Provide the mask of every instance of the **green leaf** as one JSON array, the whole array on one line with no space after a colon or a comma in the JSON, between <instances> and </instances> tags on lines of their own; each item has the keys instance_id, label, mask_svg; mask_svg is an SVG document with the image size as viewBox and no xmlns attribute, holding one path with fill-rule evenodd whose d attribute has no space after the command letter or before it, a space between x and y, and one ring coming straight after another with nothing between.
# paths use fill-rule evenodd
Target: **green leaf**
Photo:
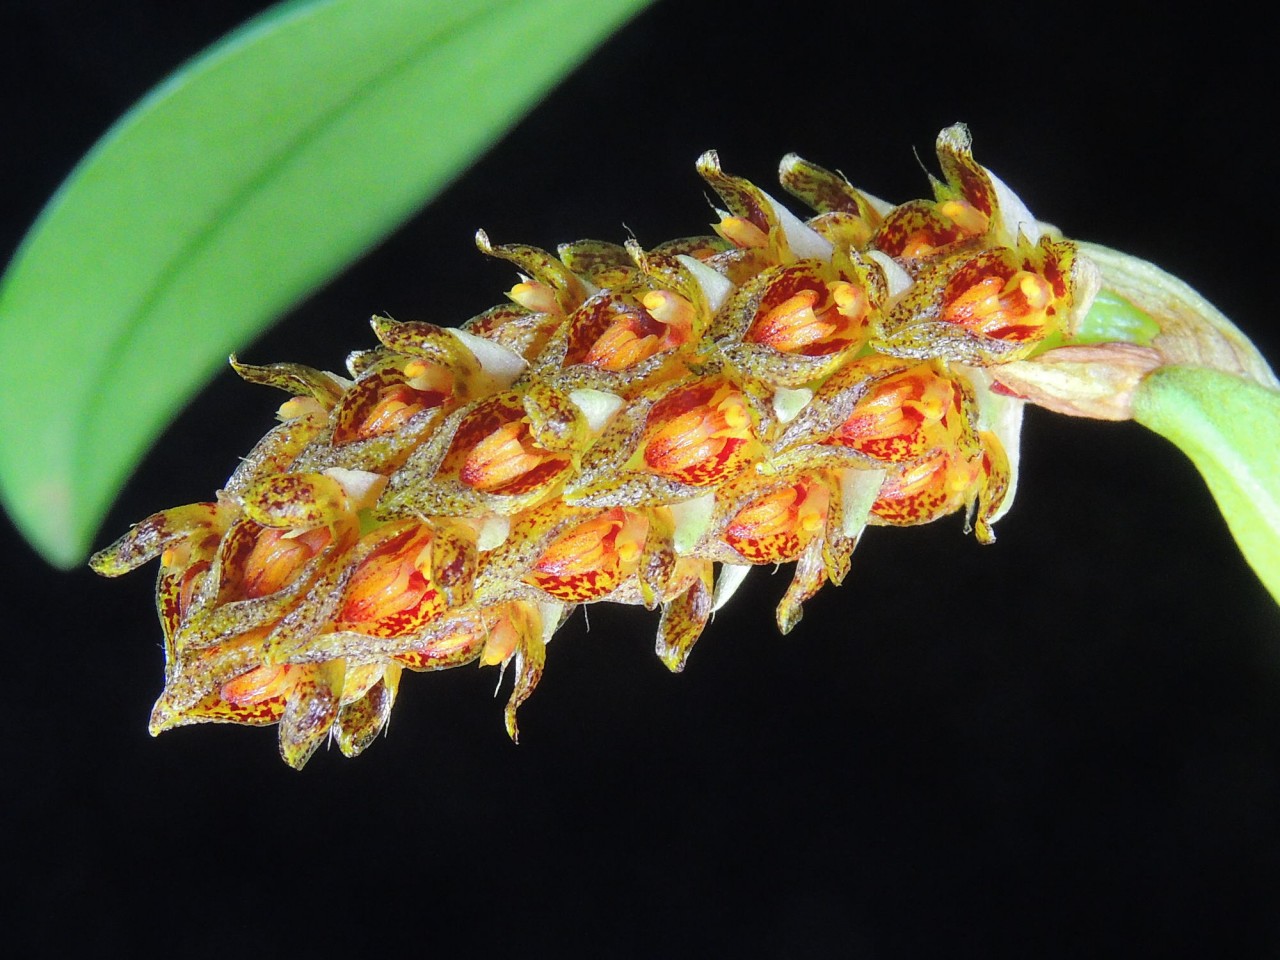
<instances>
[{"instance_id":1,"label":"green leaf","mask_svg":"<svg viewBox=\"0 0 1280 960\"><path fill-rule=\"evenodd\" d=\"M0 351L7 359L6 387L0 393L0 497L21 530L49 561L66 567L80 562L106 509L153 438L225 357L403 221L460 171L645 0L294 0L251 21L156 88L106 134L52 198L0 282Z\"/></svg>"},{"instance_id":2,"label":"green leaf","mask_svg":"<svg viewBox=\"0 0 1280 960\"><path fill-rule=\"evenodd\" d=\"M1205 479L1243 553L1275 599L1280 603L1280 393L1236 376L1201 367L1171 366L1159 369L1144 379L1134 397L1134 419L1176 444L1190 458Z\"/></svg>"}]
</instances>

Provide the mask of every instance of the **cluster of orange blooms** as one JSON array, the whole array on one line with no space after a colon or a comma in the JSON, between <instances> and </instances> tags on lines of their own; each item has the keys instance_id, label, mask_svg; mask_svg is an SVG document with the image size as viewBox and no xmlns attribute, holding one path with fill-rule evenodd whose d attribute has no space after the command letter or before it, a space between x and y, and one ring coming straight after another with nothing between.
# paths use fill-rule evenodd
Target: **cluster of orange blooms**
<instances>
[{"instance_id":1,"label":"cluster of orange blooms","mask_svg":"<svg viewBox=\"0 0 1280 960\"><path fill-rule=\"evenodd\" d=\"M159 556L158 603L166 647L165 687L151 718L152 733L193 722L278 723L282 757L297 768L329 737L348 756L362 751L386 725L403 670L435 670L472 662L509 667L514 676L505 722L514 739L516 710L538 684L552 634L578 604L604 600L661 609L656 652L677 672L710 616L753 564L797 563L776 619L785 633L801 619L801 605L826 582L841 583L866 524L911 525L963 510L983 543L1011 498L1021 406L992 371L1070 337L1097 284L1073 244L1050 236L1000 180L973 160L963 126L941 133L935 198L892 206L853 189L842 177L790 155L781 164L782 186L817 212L802 221L754 185L723 172L712 152L697 167L725 204L714 234L668 242L652 249L587 240L546 251L477 238L483 251L516 264L523 276L504 302L453 330L421 322L372 321L380 346L349 357L349 378L294 364L234 365L243 378L290 392L272 429L211 501L149 516L92 561L98 572L115 576Z\"/></svg>"}]
</instances>

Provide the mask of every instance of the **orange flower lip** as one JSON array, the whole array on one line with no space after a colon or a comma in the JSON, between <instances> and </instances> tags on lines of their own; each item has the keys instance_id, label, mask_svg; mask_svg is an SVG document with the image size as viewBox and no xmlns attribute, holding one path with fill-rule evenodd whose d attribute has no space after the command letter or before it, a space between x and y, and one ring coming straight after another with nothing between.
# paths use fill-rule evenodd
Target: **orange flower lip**
<instances>
[{"instance_id":1,"label":"orange flower lip","mask_svg":"<svg viewBox=\"0 0 1280 960\"><path fill-rule=\"evenodd\" d=\"M917 464L907 466L897 477L890 477L882 488L880 498L874 503L871 513L890 524L909 525L925 523L944 515L966 500L979 480L982 472L981 464L964 459L953 451L943 449Z\"/></svg>"},{"instance_id":2,"label":"orange flower lip","mask_svg":"<svg viewBox=\"0 0 1280 960\"><path fill-rule=\"evenodd\" d=\"M1009 263L1004 250L996 250L979 256L963 265L949 281L943 293L941 319L964 327L981 336L1013 342L1023 342L1045 337L1053 321L1052 301L1054 294L1053 285L1037 272Z\"/></svg>"},{"instance_id":3,"label":"orange flower lip","mask_svg":"<svg viewBox=\"0 0 1280 960\"><path fill-rule=\"evenodd\" d=\"M412 416L430 407L439 406L446 396L441 391L419 391L405 384L385 389L377 403L373 406L365 420L358 429L357 434L361 439L392 432Z\"/></svg>"},{"instance_id":4,"label":"orange flower lip","mask_svg":"<svg viewBox=\"0 0 1280 960\"><path fill-rule=\"evenodd\" d=\"M334 430L334 444L342 444L392 433L418 413L444 405L454 394L453 374L438 365L419 360L412 360L401 370L396 368L384 369L358 381L343 399L338 409Z\"/></svg>"},{"instance_id":5,"label":"orange flower lip","mask_svg":"<svg viewBox=\"0 0 1280 960\"><path fill-rule=\"evenodd\" d=\"M236 706L256 705L276 701L278 710L283 707L283 702L300 668L293 665L285 664L278 666L258 666L223 684L219 692L222 699Z\"/></svg>"},{"instance_id":6,"label":"orange flower lip","mask_svg":"<svg viewBox=\"0 0 1280 960\"><path fill-rule=\"evenodd\" d=\"M338 629L354 631L374 636L391 637L411 635L444 611L445 603L442 594L429 579L432 532L426 525L411 525L387 539L363 560L352 574L344 604L336 619Z\"/></svg>"},{"instance_id":7,"label":"orange flower lip","mask_svg":"<svg viewBox=\"0 0 1280 960\"><path fill-rule=\"evenodd\" d=\"M711 485L741 471L749 460L749 446L755 439L750 412L744 396L729 384L712 381L678 390L654 405L648 416L643 458L649 470L656 474L694 486Z\"/></svg>"},{"instance_id":8,"label":"orange flower lip","mask_svg":"<svg viewBox=\"0 0 1280 960\"><path fill-rule=\"evenodd\" d=\"M251 548L243 561L240 589L247 598L261 597L277 592L292 583L304 564L328 545L332 538L328 527L319 527L291 537L288 530L276 528L259 528Z\"/></svg>"},{"instance_id":9,"label":"orange flower lip","mask_svg":"<svg viewBox=\"0 0 1280 960\"><path fill-rule=\"evenodd\" d=\"M533 565L533 572L526 578L545 592L561 600L573 603L589 602L609 594L636 569L643 547L648 524L640 515L614 507L599 516L581 523L555 539Z\"/></svg>"},{"instance_id":10,"label":"orange flower lip","mask_svg":"<svg viewBox=\"0 0 1280 960\"><path fill-rule=\"evenodd\" d=\"M677 348L691 339L694 310L688 301L667 291L654 290L644 295L638 302L615 296L593 298L573 314L565 364L582 363L612 372L621 372L660 353Z\"/></svg>"},{"instance_id":11,"label":"orange flower lip","mask_svg":"<svg viewBox=\"0 0 1280 960\"><path fill-rule=\"evenodd\" d=\"M473 448L462 464L459 475L462 482L478 490L493 492L537 467L544 461L545 455L538 452L530 437L528 423L518 421L505 424L488 435Z\"/></svg>"},{"instance_id":12,"label":"orange flower lip","mask_svg":"<svg viewBox=\"0 0 1280 960\"><path fill-rule=\"evenodd\" d=\"M622 315L611 324L589 349L583 359L583 363L614 372L622 371L660 352L666 328L646 314L628 313Z\"/></svg>"},{"instance_id":13,"label":"orange flower lip","mask_svg":"<svg viewBox=\"0 0 1280 960\"><path fill-rule=\"evenodd\" d=\"M936 374L928 364L919 364L880 380L858 403L852 413L826 442L854 449L882 461L892 463L915 459L944 438L945 429L942 423L955 403L955 392L949 380Z\"/></svg>"},{"instance_id":14,"label":"orange flower lip","mask_svg":"<svg viewBox=\"0 0 1280 960\"><path fill-rule=\"evenodd\" d=\"M744 507L730 522L722 535L725 542L752 563L780 563L796 559L805 545L824 525L830 497L825 487L810 480L803 479L756 500Z\"/></svg>"},{"instance_id":15,"label":"orange flower lip","mask_svg":"<svg viewBox=\"0 0 1280 960\"><path fill-rule=\"evenodd\" d=\"M873 242L876 248L892 257L906 259L916 259L928 257L973 235L967 227L978 226L977 218L963 215L958 223L934 204L923 201L912 201L897 208L889 214L875 235Z\"/></svg>"},{"instance_id":16,"label":"orange flower lip","mask_svg":"<svg viewBox=\"0 0 1280 960\"><path fill-rule=\"evenodd\" d=\"M814 290L803 290L789 297L765 313L759 315L744 339L748 342L762 343L782 352L804 352L806 348L824 339L836 330L838 326L813 310L820 294Z\"/></svg>"},{"instance_id":17,"label":"orange flower lip","mask_svg":"<svg viewBox=\"0 0 1280 960\"><path fill-rule=\"evenodd\" d=\"M826 283L814 276L808 268L794 267L782 272L761 298L755 317L743 338L744 342L764 345L783 353L794 353L806 356L823 356L838 352L851 344L868 309L866 294L859 287L845 281Z\"/></svg>"},{"instance_id":18,"label":"orange flower lip","mask_svg":"<svg viewBox=\"0 0 1280 960\"><path fill-rule=\"evenodd\" d=\"M475 490L485 493L507 495L525 493L553 480L569 466L569 458L546 451L533 440L523 407L514 401L499 398L480 405L462 420L442 465L441 471L456 470L459 481Z\"/></svg>"}]
</instances>

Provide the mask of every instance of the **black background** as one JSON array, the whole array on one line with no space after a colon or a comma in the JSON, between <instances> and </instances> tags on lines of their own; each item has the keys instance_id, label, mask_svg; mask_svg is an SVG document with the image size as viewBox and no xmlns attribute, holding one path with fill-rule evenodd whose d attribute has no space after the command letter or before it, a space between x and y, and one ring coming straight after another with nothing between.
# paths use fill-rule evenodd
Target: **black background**
<instances>
[{"instance_id":1,"label":"black background","mask_svg":"<svg viewBox=\"0 0 1280 960\"><path fill-rule=\"evenodd\" d=\"M1135 425L1072 421L1032 409L1024 434L1022 490L993 547L980 548L953 519L922 529L869 531L843 588L826 590L791 637L776 636L771 613L787 579L761 570L707 631L683 676L671 677L651 653L653 615L600 605L556 636L543 685L522 711L522 745L507 742L490 670L406 676L389 734L354 762L322 751L300 775L278 761L273 731L204 725L149 739L145 722L162 675L149 572L114 582L48 569L2 520L5 680L3 939L51 953L87 936L138 956L382 952L544 956L574 946L592 956L1280 956L1280 640L1276 607L1241 559L1196 474L1177 451ZM1229 17L1092 20L1062 4L927 11L912 4L830 5L664 0L619 34L438 201L241 355L254 363L287 358L336 369L349 349L371 345L368 314L457 322L500 300L513 271L474 252L471 233L547 246L584 236L653 242L704 230L710 214L692 161L715 146L728 170L771 185L778 157L793 149L889 200L924 196L936 131L957 119L971 124L977 155L1065 232L1152 259L1201 289L1276 359L1280 343L1267 297L1275 283L1274 62L1267 29ZM121 111L175 66L261 7L253 2L0 1L0 256L6 256L75 160ZM158 508L207 498L268 425L279 398L222 374L160 441L107 520L100 545Z\"/></svg>"}]
</instances>

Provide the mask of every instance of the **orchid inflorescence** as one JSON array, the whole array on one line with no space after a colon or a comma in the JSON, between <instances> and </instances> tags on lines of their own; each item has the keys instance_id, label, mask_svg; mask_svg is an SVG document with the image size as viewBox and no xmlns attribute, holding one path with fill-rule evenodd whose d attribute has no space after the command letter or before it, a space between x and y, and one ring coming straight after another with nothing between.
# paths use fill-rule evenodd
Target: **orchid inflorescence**
<instances>
[{"instance_id":1,"label":"orchid inflorescence","mask_svg":"<svg viewBox=\"0 0 1280 960\"><path fill-rule=\"evenodd\" d=\"M596 241L563 244L555 256L532 246L477 244L523 273L505 302L453 329L373 317L378 347L350 355L347 377L290 363L233 366L243 378L292 393L272 428L211 502L173 508L147 518L91 561L97 572L116 576L159 556L158 605L166 649L165 688L151 716L151 733L195 722L278 723L282 757L297 768L330 736L346 756L358 754L385 728L403 670L436 670L473 662L510 668L514 678L504 718L515 740L516 711L539 683L550 638L577 605L604 600L660 609L656 653L678 672L709 618L753 565L796 562L794 576L777 610L778 627L788 633L825 582L841 583L866 525L916 525L961 512L983 544L1013 500L1026 361L1071 348L1099 285L1096 270L1078 247L1035 220L1009 188L972 158L966 129L944 129L936 146L944 179L933 181L934 198L893 206L855 189L842 177L792 155L781 163L782 186L817 212L802 221L750 182L724 173L714 152L700 158L698 171L724 202L714 233L643 248Z\"/></svg>"}]
</instances>

